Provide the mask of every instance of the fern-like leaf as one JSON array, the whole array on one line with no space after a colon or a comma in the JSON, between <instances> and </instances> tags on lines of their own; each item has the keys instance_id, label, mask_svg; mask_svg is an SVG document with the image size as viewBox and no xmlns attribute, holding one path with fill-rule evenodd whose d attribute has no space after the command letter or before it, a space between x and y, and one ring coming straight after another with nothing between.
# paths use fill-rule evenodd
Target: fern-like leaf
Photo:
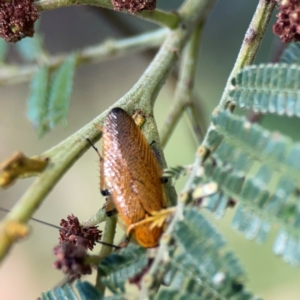
<instances>
[{"instance_id":1,"label":"fern-like leaf","mask_svg":"<svg viewBox=\"0 0 300 300\"><path fill-rule=\"evenodd\" d=\"M42 296L42 300L99 300L103 299L103 295L100 294L90 283L86 282L76 281L76 287L79 295L80 295L79 299L74 289L71 285L67 284L62 287L57 287L54 289L43 293Z\"/></svg>"},{"instance_id":2,"label":"fern-like leaf","mask_svg":"<svg viewBox=\"0 0 300 300\"><path fill-rule=\"evenodd\" d=\"M48 115L51 128L61 123L66 126L67 122L67 117L69 106L69 102L72 89L74 72L76 63L76 55L74 54L69 56L66 60L53 75L53 81L50 88L49 103L49 113Z\"/></svg>"},{"instance_id":3,"label":"fern-like leaf","mask_svg":"<svg viewBox=\"0 0 300 300\"><path fill-rule=\"evenodd\" d=\"M102 294L97 290L88 282L77 281L76 283L76 287L80 296L80 299L83 300L99 300L104 298Z\"/></svg>"},{"instance_id":4,"label":"fern-like leaf","mask_svg":"<svg viewBox=\"0 0 300 300\"><path fill-rule=\"evenodd\" d=\"M242 69L232 81L233 88L229 95L229 101L243 108L250 108L257 113L275 113L279 115L295 116L300 117L300 66L295 64L291 65L285 64L263 64L259 65L254 65Z\"/></svg>"},{"instance_id":5,"label":"fern-like leaf","mask_svg":"<svg viewBox=\"0 0 300 300\"><path fill-rule=\"evenodd\" d=\"M179 246L170 261L170 270L167 277L170 277L171 287L162 289L156 298L157 299L230 299L233 295L237 299L256 299L252 294L245 292L242 282L244 278L244 272L239 263L232 252L226 252L224 248L225 242L222 237L200 213L194 208L186 208L184 212L184 219L176 224L174 235Z\"/></svg>"},{"instance_id":6,"label":"fern-like leaf","mask_svg":"<svg viewBox=\"0 0 300 300\"><path fill-rule=\"evenodd\" d=\"M270 229L270 224L275 223L280 224L281 230L275 243L274 248L276 254L282 255L285 261L295 264L300 264L300 257L299 253L300 241L299 229L300 225L300 201L298 193L299 187L299 175L300 167L298 163L298 158L300 154L300 144L294 143L285 136L267 131L257 124L251 124L243 118L235 116L224 110L214 113L213 120L216 132L224 139L214 151L211 157L205 164L205 174L208 180L214 180L218 185L220 191L229 197L237 199L240 205L233 220L233 227L243 232L248 239L256 239L260 242L264 241Z\"/></svg>"},{"instance_id":7,"label":"fern-like leaf","mask_svg":"<svg viewBox=\"0 0 300 300\"><path fill-rule=\"evenodd\" d=\"M112 292L116 293L125 292L125 283L130 279L134 278L138 274L142 272L144 268L148 266L148 258L146 254L146 249L133 244L129 244L126 248L122 249L119 253L114 253L107 257L102 260L98 267L98 272L101 277L102 283L106 285Z\"/></svg>"},{"instance_id":8,"label":"fern-like leaf","mask_svg":"<svg viewBox=\"0 0 300 300\"><path fill-rule=\"evenodd\" d=\"M47 95L48 89L48 84L49 68L46 66L42 66L36 73L34 77L31 82L30 93L27 104L27 114L28 118L33 124L37 131L39 137L41 137L49 130L48 109L48 99Z\"/></svg>"},{"instance_id":9,"label":"fern-like leaf","mask_svg":"<svg viewBox=\"0 0 300 300\"><path fill-rule=\"evenodd\" d=\"M181 176L187 174L185 173L189 170L189 166L176 166L178 167L174 167L166 169L163 170L163 177L166 178L173 178L177 179Z\"/></svg>"},{"instance_id":10,"label":"fern-like leaf","mask_svg":"<svg viewBox=\"0 0 300 300\"><path fill-rule=\"evenodd\" d=\"M102 293L101 293L92 285L89 282L77 280L75 284L75 288L68 284L67 284L62 287L58 287L52 290L42 293L41 300L126 300L127 298L122 295L115 295L104 297Z\"/></svg>"},{"instance_id":11,"label":"fern-like leaf","mask_svg":"<svg viewBox=\"0 0 300 300\"><path fill-rule=\"evenodd\" d=\"M271 132L264 129L260 125L250 123L243 118L231 115L229 112L223 111L218 111L213 114L212 120L217 129L218 132L224 136L226 142L235 148L237 148L253 160L263 161L265 165L282 174L286 174L294 181L295 185L300 187L299 179L300 173L300 143L293 143L290 138L275 132ZM236 154L232 154L232 163L236 164L240 162L240 160L236 160ZM248 169L249 161L248 161L242 163L246 164ZM227 157L229 159L228 154Z\"/></svg>"},{"instance_id":12,"label":"fern-like leaf","mask_svg":"<svg viewBox=\"0 0 300 300\"><path fill-rule=\"evenodd\" d=\"M299 42L297 43L289 43L288 45L283 52L280 58L280 63L293 64L299 64L300 62L300 44Z\"/></svg>"}]
</instances>

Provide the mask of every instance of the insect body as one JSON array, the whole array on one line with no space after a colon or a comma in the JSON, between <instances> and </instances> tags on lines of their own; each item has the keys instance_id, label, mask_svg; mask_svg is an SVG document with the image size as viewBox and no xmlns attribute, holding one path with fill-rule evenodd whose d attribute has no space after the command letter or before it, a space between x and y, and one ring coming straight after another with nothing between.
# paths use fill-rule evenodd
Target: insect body
<instances>
[{"instance_id":1,"label":"insect body","mask_svg":"<svg viewBox=\"0 0 300 300\"><path fill-rule=\"evenodd\" d=\"M127 227L137 223L152 215L153 212L157 212L166 207L165 198L161 181L162 171L146 139L132 118L122 108L114 108L109 113L104 123L103 129L103 150L102 173L104 183L108 190L120 216ZM135 226L133 231L136 239L139 244L147 248L156 246L162 233L162 228L158 227L150 228L151 222L146 222Z\"/></svg>"}]
</instances>

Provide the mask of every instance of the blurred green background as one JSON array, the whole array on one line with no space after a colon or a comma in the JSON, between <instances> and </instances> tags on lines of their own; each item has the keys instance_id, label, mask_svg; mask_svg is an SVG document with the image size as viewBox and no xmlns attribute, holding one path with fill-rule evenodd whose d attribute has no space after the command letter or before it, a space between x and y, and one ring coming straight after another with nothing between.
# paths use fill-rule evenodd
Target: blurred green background
<instances>
[{"instance_id":1,"label":"blurred green background","mask_svg":"<svg viewBox=\"0 0 300 300\"><path fill-rule=\"evenodd\" d=\"M131 88L149 64L151 57L141 54L112 60L100 64L80 66L77 70L74 85L69 116L69 124L67 128L56 128L42 139L38 140L32 126L26 119L26 95L28 95L28 83L0 87L0 161L16 150L20 150L29 155L39 154L60 142L94 118ZM204 30L201 43L195 88L203 100L205 123L209 122L210 114L219 99L258 1L240 0L219 0L209 18ZM35 299L43 291L53 287L64 276L51 266L54 260L52 249L58 242L58 234L54 229L31 222L32 235L14 247L0 269L0 299ZM154 25L131 16L114 13L116 20L113 26L107 19L107 11L88 7L70 7L42 13L40 28L44 38L46 47L52 55L103 41L107 37L125 37L117 20L127 21L134 33L156 28ZM300 270L285 264L280 258L276 258L271 251L275 231L269 236L267 244L261 245L248 241L239 233L229 227L234 211L229 211L223 221L211 220L227 238L229 247L235 251L248 271L248 287L263 298L271 300L288 299L293 300L300 299ZM78 216L81 221L88 218L102 206L104 200L99 193L99 168L96 154L91 149L83 156L55 187L33 217L58 225L61 219L72 213ZM184 118L180 123L167 146L166 155L169 166L189 164L193 161L196 145ZM298 119L271 117L263 118L263 123L266 127L284 132L299 140ZM33 178L17 182L13 187L0 192L1 206L8 208L12 207L32 182ZM171 104L174 91L174 83L168 81L159 95L156 106L157 122L161 125ZM269 27L266 36L255 63L270 61L274 39ZM182 1L158 0L158 8L175 9ZM14 60L16 53L12 47L9 58Z\"/></svg>"}]
</instances>

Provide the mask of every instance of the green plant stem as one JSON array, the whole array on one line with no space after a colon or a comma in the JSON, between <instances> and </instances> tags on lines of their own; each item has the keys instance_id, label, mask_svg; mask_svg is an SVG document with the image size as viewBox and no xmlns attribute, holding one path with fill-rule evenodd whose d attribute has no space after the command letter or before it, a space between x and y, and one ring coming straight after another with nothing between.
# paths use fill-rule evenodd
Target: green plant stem
<instances>
[{"instance_id":1,"label":"green plant stem","mask_svg":"<svg viewBox=\"0 0 300 300\"><path fill-rule=\"evenodd\" d=\"M102 239L103 241L107 243L112 244L114 243L114 239L117 221L117 217L113 216L106 219L105 227L104 232ZM100 257L104 258L105 257L109 255L113 250L113 248L109 246L102 245L100 252ZM97 273L96 284L96 288L100 291L104 293L106 287L102 284L101 279L101 274Z\"/></svg>"},{"instance_id":2,"label":"green plant stem","mask_svg":"<svg viewBox=\"0 0 300 300\"><path fill-rule=\"evenodd\" d=\"M240 50L233 68L230 74L228 79L223 93L218 108L225 108L227 99L231 86L231 81L242 68L252 63L257 53L263 37L267 27L267 25L275 7L276 3L268 0L260 0L257 7L254 15L248 28L244 38L243 43Z\"/></svg>"},{"instance_id":3,"label":"green plant stem","mask_svg":"<svg viewBox=\"0 0 300 300\"><path fill-rule=\"evenodd\" d=\"M76 64L92 63L96 63L117 57L136 53L151 48L156 48L160 46L166 37L169 29L158 29L160 30L153 31L128 38L118 40L110 39L97 45L90 46L76 52ZM36 63L20 66L5 65L1 67L0 74L0 85L14 84L31 80L40 67L40 64ZM51 70L58 68L70 54L63 54L55 56L50 56L47 61L47 63Z\"/></svg>"},{"instance_id":4,"label":"green plant stem","mask_svg":"<svg viewBox=\"0 0 300 300\"><path fill-rule=\"evenodd\" d=\"M233 68L228 79L223 93L217 109L225 109L226 107L228 95L232 86L231 81L242 68L252 63L259 48L262 39L275 6L275 3L270 1L264 0L260 0L250 24L248 28L240 50ZM214 126L210 124L204 139L202 146L207 147L207 140L211 131L214 130ZM204 157L200 157L200 161L195 164L195 168L200 165ZM216 140L216 145L221 142L221 138L218 140ZM230 108L234 111L234 106ZM196 175L196 169L194 173Z\"/></svg>"},{"instance_id":5,"label":"green plant stem","mask_svg":"<svg viewBox=\"0 0 300 300\"><path fill-rule=\"evenodd\" d=\"M43 11L55 9L63 7L77 5L75 6L82 5L88 5L100 7L108 9L113 9L113 6L110 0L42 0L40 1L34 2L34 6L35 5L39 11ZM155 11L143 11L134 15L138 17L150 21L159 25L167 27L173 29L177 27L180 21L179 15L175 12L168 12L158 9L153 10ZM122 12L128 13L125 9Z\"/></svg>"},{"instance_id":6,"label":"green plant stem","mask_svg":"<svg viewBox=\"0 0 300 300\"><path fill-rule=\"evenodd\" d=\"M88 137L94 143L102 136L95 124L102 126L105 117L112 107L121 107L131 114L137 108L144 112L147 117L142 129L149 142L156 140L155 146L161 157L162 168L166 168L166 164L163 152L159 142L159 137L155 120L153 116L153 107L158 93L164 83L167 76L172 69L180 51L196 26L206 15L214 3L214 1L208 0L189 0L183 8L185 12L185 16L182 21L184 25L175 30L169 32L162 46L154 59L141 77L131 90L120 99L116 103L78 131L62 142L53 148L45 152L43 156L49 157L50 161L45 171L38 177L12 209L10 213L1 221L0 226L12 220L18 221L23 223L27 222L48 194L59 180L65 173L83 154L90 147L86 140ZM0 261L6 255L12 245L12 241L6 240L0 234ZM176 193L174 188L169 184L167 188L168 197L171 203L176 203ZM185 10L186 5L189 7L190 11Z\"/></svg>"},{"instance_id":7,"label":"green plant stem","mask_svg":"<svg viewBox=\"0 0 300 300\"><path fill-rule=\"evenodd\" d=\"M193 93L194 81L197 63L197 59L199 47L199 41L203 26L204 20L198 26L191 38L184 49L182 59L179 72L179 77L174 97L174 103L171 108L163 125L160 136L161 136L161 143L163 148L165 147L168 141L183 113L188 106L192 111L193 109L192 103L194 98ZM195 127L195 131L200 133L200 139L203 135L199 122L197 118L193 118L193 127ZM191 116L194 117L194 114Z\"/></svg>"},{"instance_id":8,"label":"green plant stem","mask_svg":"<svg viewBox=\"0 0 300 300\"><path fill-rule=\"evenodd\" d=\"M80 224L84 227L86 227L95 226L101 223L106 221L107 217L106 212L106 207L102 208L95 214L89 218L85 221Z\"/></svg>"},{"instance_id":9,"label":"green plant stem","mask_svg":"<svg viewBox=\"0 0 300 300\"><path fill-rule=\"evenodd\" d=\"M203 104L203 100L199 97L195 96L195 90L193 94L191 97L191 102L186 106L185 111L188 116L192 131L194 133L195 141L197 146L203 141L204 133L206 132L205 117L205 110Z\"/></svg>"}]
</instances>

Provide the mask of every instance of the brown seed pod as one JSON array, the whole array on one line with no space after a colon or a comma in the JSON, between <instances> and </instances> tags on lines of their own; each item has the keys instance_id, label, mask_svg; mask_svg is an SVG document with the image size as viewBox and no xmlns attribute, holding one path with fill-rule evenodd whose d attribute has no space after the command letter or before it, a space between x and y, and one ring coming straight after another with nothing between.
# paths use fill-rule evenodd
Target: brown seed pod
<instances>
[{"instance_id":1,"label":"brown seed pod","mask_svg":"<svg viewBox=\"0 0 300 300\"><path fill-rule=\"evenodd\" d=\"M103 129L103 154L102 165L103 169L102 173L104 183L108 190L120 216L127 227L137 223L152 215L153 212L157 212L166 207L165 198L161 181L162 169L159 165L146 139L131 117L122 108L114 108L109 113L104 123ZM134 227L133 230L137 242L144 247L148 248L157 246L160 237L163 229L159 227L150 228L152 222L147 222Z\"/></svg>"}]
</instances>

